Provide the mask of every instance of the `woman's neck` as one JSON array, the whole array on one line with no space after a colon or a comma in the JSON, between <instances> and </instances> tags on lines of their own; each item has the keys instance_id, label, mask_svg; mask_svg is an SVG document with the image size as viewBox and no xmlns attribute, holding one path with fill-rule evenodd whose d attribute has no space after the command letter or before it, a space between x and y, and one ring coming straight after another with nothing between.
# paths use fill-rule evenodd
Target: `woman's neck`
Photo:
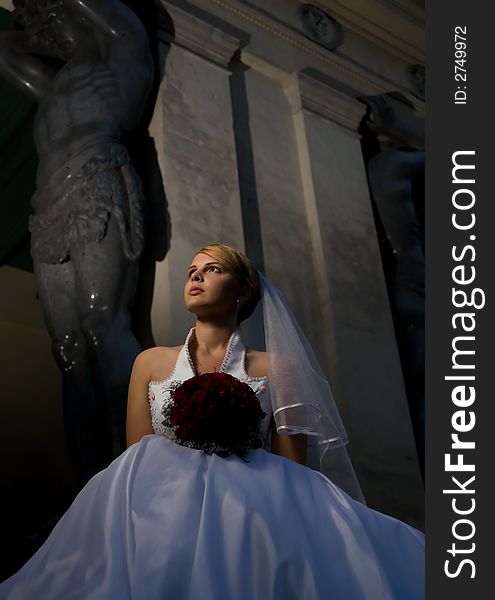
<instances>
[{"instance_id":1,"label":"woman's neck","mask_svg":"<svg viewBox=\"0 0 495 600\"><path fill-rule=\"evenodd\" d=\"M225 351L232 333L236 329L236 325L234 321L218 322L196 320L194 337L196 345L200 352L209 355L214 355L219 353Z\"/></svg>"}]
</instances>

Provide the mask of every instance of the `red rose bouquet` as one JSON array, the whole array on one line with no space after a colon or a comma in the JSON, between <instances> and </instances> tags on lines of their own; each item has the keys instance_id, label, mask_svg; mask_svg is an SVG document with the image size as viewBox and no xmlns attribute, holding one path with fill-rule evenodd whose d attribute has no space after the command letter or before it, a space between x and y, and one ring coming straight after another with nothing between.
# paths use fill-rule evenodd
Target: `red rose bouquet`
<instances>
[{"instance_id":1,"label":"red rose bouquet","mask_svg":"<svg viewBox=\"0 0 495 600\"><path fill-rule=\"evenodd\" d=\"M183 382L172 383L168 400L163 404L162 413L164 417L163 425L167 428L170 439L182 445L202 450L209 454L215 453L223 457L234 454L244 458L250 450L258 448L262 446L261 424L265 414L254 391L245 383L228 374L221 373L208 373L193 377Z\"/></svg>"}]
</instances>

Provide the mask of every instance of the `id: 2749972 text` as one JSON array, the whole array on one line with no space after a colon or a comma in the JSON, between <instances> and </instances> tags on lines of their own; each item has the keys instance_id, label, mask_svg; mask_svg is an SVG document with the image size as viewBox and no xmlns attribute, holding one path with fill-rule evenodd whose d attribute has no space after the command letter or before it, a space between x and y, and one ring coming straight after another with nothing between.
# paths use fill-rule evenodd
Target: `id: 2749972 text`
<instances>
[{"instance_id":1,"label":"id: 2749972 text","mask_svg":"<svg viewBox=\"0 0 495 600\"><path fill-rule=\"evenodd\" d=\"M454 103L457 105L463 105L467 104L467 26L456 26L454 30L454 78L456 83L454 95Z\"/></svg>"}]
</instances>

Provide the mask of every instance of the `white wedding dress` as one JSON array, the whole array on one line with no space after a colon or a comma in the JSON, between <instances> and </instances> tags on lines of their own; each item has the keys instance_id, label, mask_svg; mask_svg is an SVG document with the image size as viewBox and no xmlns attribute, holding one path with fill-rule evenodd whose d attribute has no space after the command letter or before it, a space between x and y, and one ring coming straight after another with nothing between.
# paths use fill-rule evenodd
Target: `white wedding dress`
<instances>
[{"instance_id":1,"label":"white wedding dress","mask_svg":"<svg viewBox=\"0 0 495 600\"><path fill-rule=\"evenodd\" d=\"M248 383L256 392L267 415L264 424L265 448L250 452L246 462L234 455L225 459L172 443L165 435L160 412L170 380L185 380L195 374L188 350L192 329L169 380L149 382L149 398L155 435L147 435L90 480L55 527L45 543L20 571L0 585L0 599L17 600L156 600L416 600L424 597L424 535L415 529L356 502L320 473L268 452L270 419L269 387L266 378L249 378L244 367L245 349L238 331L232 335L221 369Z\"/></svg>"}]
</instances>

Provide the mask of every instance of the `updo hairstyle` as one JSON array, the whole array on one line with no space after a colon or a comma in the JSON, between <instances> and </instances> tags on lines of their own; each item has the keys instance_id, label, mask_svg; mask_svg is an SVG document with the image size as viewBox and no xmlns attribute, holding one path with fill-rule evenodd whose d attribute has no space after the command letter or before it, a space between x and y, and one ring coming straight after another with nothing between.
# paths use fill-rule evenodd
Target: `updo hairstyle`
<instances>
[{"instance_id":1,"label":"updo hairstyle","mask_svg":"<svg viewBox=\"0 0 495 600\"><path fill-rule=\"evenodd\" d=\"M217 259L233 272L236 277L241 287L248 291L249 295L246 301L240 310L238 315L237 322L239 323L251 316L255 308L261 297L260 284L257 270L251 260L242 253L232 247L222 244L209 244L201 248L198 253L202 253Z\"/></svg>"}]
</instances>

